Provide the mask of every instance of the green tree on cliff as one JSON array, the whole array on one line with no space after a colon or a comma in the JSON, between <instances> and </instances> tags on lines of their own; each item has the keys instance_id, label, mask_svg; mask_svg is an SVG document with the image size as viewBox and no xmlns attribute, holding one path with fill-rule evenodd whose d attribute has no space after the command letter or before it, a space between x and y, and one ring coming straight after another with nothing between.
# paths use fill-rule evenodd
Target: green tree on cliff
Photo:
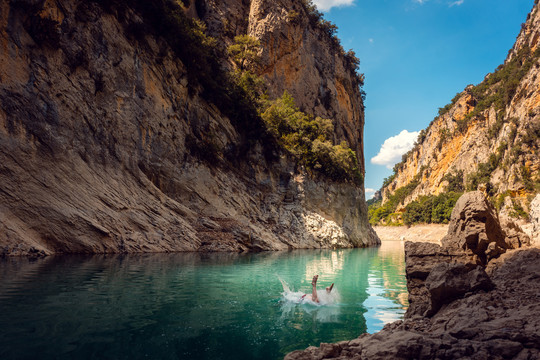
<instances>
[{"instance_id":1,"label":"green tree on cliff","mask_svg":"<svg viewBox=\"0 0 540 360\"><path fill-rule=\"evenodd\" d=\"M229 52L233 60L241 72L245 71L245 70L258 64L260 60L258 53L261 46L260 41L257 39L248 35L239 35L234 38L234 43L228 47Z\"/></svg>"},{"instance_id":2,"label":"green tree on cliff","mask_svg":"<svg viewBox=\"0 0 540 360\"><path fill-rule=\"evenodd\" d=\"M264 80L251 71L260 61L259 53L260 45L260 41L259 40L248 35L240 35L235 37L233 44L228 47L228 51L231 56L233 61L237 67L235 71L231 74L237 85L244 90L245 94L249 97L252 102L259 103L265 91Z\"/></svg>"}]
</instances>

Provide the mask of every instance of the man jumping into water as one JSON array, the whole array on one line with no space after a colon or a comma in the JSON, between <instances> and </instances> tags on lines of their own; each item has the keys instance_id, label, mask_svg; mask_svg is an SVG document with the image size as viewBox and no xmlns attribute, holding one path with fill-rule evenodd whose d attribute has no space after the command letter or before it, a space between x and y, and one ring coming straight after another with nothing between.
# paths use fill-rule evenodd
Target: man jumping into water
<instances>
[{"instance_id":1,"label":"man jumping into water","mask_svg":"<svg viewBox=\"0 0 540 360\"><path fill-rule=\"evenodd\" d=\"M312 291L311 300L314 302L318 303L320 302L318 297L317 292L316 286L318 278L319 275L315 275L313 278L312 283ZM326 292L329 293L332 291L334 284L333 282L330 287L326 287ZM300 299L301 300L303 300L306 296L308 294L304 294Z\"/></svg>"}]
</instances>

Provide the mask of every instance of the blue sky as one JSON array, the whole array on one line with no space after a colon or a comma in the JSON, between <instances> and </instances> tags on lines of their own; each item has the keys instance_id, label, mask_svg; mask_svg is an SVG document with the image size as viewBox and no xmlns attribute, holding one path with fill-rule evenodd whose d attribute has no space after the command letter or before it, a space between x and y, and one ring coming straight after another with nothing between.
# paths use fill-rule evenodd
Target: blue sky
<instances>
[{"instance_id":1,"label":"blue sky","mask_svg":"<svg viewBox=\"0 0 540 360\"><path fill-rule=\"evenodd\" d=\"M315 0L314 2L325 15L325 19L330 20L338 26L338 35L344 48L354 50L361 61L360 69L366 76L365 90L367 94L364 136L366 171L366 195L369 199L372 195L371 190L379 189L384 178L392 173L391 168L414 141L419 130L427 127L438 111L469 84L476 84L503 62L514 42L535 0ZM381 147L386 140L384 150L380 153Z\"/></svg>"}]
</instances>

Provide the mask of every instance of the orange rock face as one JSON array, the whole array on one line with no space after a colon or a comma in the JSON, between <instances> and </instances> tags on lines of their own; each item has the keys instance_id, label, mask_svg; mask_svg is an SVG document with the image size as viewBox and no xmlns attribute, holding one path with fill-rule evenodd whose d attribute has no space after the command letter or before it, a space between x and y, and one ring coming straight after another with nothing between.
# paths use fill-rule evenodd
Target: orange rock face
<instances>
[{"instance_id":1,"label":"orange rock face","mask_svg":"<svg viewBox=\"0 0 540 360\"><path fill-rule=\"evenodd\" d=\"M537 192L540 181L540 87L540 59L532 55L532 63L527 72L520 80L512 98L501 107L495 100L481 111L476 110L479 101L472 87L465 89L447 112L435 119L427 129L425 139L411 151L391 184L383 192L383 202L397 189L408 184L414 179L420 177L421 181L419 185L405 201L405 205L419 196L431 194L436 195L447 190L447 182L443 177L463 171L464 175L464 185L469 184L472 177L479 169L480 164L495 161L495 166L488 175L490 184L494 187L497 194L510 195L526 209L530 198ZM504 65L509 65L522 49L531 49L531 54L537 48L540 35L540 5L535 5ZM496 93L498 86L507 86L501 83L492 84L484 96L488 97ZM525 66L526 62L521 61L519 66ZM488 75L484 81L488 81L491 75ZM524 195L515 196L516 192Z\"/></svg>"}]
</instances>

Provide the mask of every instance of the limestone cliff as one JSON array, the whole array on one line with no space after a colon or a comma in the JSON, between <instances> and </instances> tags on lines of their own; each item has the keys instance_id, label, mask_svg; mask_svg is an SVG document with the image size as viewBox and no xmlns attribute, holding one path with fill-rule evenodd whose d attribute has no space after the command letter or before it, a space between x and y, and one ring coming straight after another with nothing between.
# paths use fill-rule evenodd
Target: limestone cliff
<instances>
[{"instance_id":1,"label":"limestone cliff","mask_svg":"<svg viewBox=\"0 0 540 360\"><path fill-rule=\"evenodd\" d=\"M345 140L357 153L363 164L363 142L364 106L359 85L363 80L351 70L351 62L355 61L349 53L344 53L338 39L331 35L336 29L323 19L315 9L311 8L308 1L280 0L276 1L264 0L241 1L235 0L210 0L197 7L197 2L192 2L191 7L199 9L198 14L208 25L208 29L212 35L230 43L235 35L247 34L261 41L261 61L258 72L266 79L270 97L274 98L280 96L286 90L291 93L302 110L321 117L333 119L336 132L336 140Z\"/></svg>"},{"instance_id":2,"label":"limestone cliff","mask_svg":"<svg viewBox=\"0 0 540 360\"><path fill-rule=\"evenodd\" d=\"M308 174L288 155L272 144L259 124L240 120L245 114L223 96L214 96L204 84L211 81L213 74L202 74L207 80L195 76L191 70L201 64L183 62L163 37L151 32L144 16L128 5L137 1L20 0L0 2L0 253L9 255L30 254L177 251L233 251L366 246L379 242L367 221L364 189L346 181L333 181ZM293 25L284 20L295 4L284 1L278 11L270 2L230 0L226 2L208 1L183 2L187 15L205 20L209 30L220 42L227 43L236 32L219 35L220 27L228 24L241 33L246 29L263 40L263 55L270 93L278 94L284 89L290 89L307 112L334 117L337 139L347 139L362 160L363 107L354 78L343 68L344 54L334 54L324 38L317 40L317 29L304 22ZM294 74L283 68L289 60L275 49L287 49L299 59L296 64L302 72ZM314 46L330 57L316 61L305 60ZM307 76L314 87L305 91L294 79ZM330 94L327 107L321 105L319 87ZM272 19L272 26L263 27L264 13ZM332 69L313 69L319 63ZM282 17L272 15L276 10Z\"/></svg>"},{"instance_id":3,"label":"limestone cliff","mask_svg":"<svg viewBox=\"0 0 540 360\"><path fill-rule=\"evenodd\" d=\"M439 111L440 116L436 117L427 129L422 131L415 146L395 168L395 173L383 189L383 202L398 189L412 183L417 184L404 201L402 207L422 195L437 195L450 189L450 182L462 189L475 190L481 185L494 198L498 197L501 205L511 212L522 207L526 210L531 199L540 189L540 66L538 44L540 33L540 5L536 4L532 10L505 62L493 73L487 75L483 82L475 86L470 85L453 99L451 103Z\"/></svg>"}]
</instances>

